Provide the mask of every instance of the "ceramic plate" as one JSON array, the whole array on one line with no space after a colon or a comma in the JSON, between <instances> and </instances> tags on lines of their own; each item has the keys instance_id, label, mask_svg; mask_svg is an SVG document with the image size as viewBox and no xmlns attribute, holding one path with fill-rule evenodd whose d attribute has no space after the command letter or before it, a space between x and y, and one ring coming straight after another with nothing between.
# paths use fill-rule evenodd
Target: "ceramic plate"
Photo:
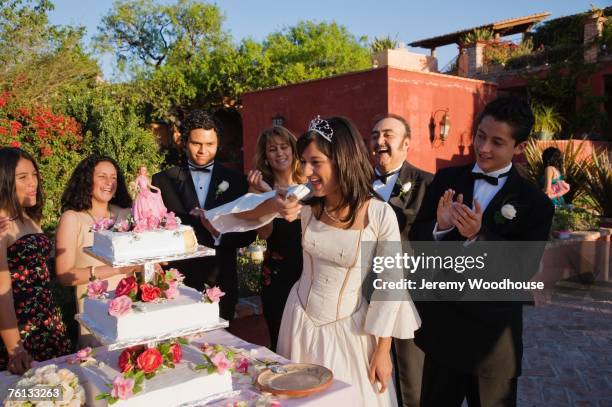
<instances>
[{"instance_id":1,"label":"ceramic plate","mask_svg":"<svg viewBox=\"0 0 612 407\"><path fill-rule=\"evenodd\" d=\"M263 371L257 378L257 385L262 391L278 395L284 395L290 397L304 397L324 390L331 385L333 378L333 374L331 370L319 365L311 364L298 363L296 364L289 364L276 367L272 367Z\"/></svg>"}]
</instances>

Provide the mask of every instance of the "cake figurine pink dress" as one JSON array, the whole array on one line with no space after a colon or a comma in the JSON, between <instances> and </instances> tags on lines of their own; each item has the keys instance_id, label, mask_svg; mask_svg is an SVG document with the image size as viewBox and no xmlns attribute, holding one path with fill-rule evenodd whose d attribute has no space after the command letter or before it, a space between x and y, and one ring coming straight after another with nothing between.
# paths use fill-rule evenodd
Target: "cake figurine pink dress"
<instances>
[{"instance_id":1,"label":"cake figurine pink dress","mask_svg":"<svg viewBox=\"0 0 612 407\"><path fill-rule=\"evenodd\" d=\"M134 220L137 223L144 221L151 218L160 220L167 215L167 209L163 202L160 189L152 185L149 180L148 175L147 168L143 166L139 169L138 175L135 181L136 182L137 196L133 204L132 212Z\"/></svg>"}]
</instances>

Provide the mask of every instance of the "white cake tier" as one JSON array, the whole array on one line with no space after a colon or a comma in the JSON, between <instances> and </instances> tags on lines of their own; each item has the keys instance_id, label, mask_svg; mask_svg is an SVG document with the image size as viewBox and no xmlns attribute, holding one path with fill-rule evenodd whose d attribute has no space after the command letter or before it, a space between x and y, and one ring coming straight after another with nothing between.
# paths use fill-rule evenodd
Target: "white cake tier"
<instances>
[{"instance_id":1,"label":"white cake tier","mask_svg":"<svg viewBox=\"0 0 612 407\"><path fill-rule=\"evenodd\" d=\"M185 403L201 400L232 391L232 382L230 372L208 374L206 370L194 371L192 366L203 363L202 353L190 346L183 346L183 360L172 369L165 369L149 380L143 380L143 390L126 400L120 400L112 406L118 407L127 406L125 407L176 406ZM110 393L108 386L120 373L118 367L118 360L121 350L108 352L103 348L99 348L94 358L99 362L103 362L103 366L99 363L82 366L82 384L86 393L86 406L99 407L107 406L107 401L94 399L101 393Z\"/></svg>"},{"instance_id":2,"label":"white cake tier","mask_svg":"<svg viewBox=\"0 0 612 407\"><path fill-rule=\"evenodd\" d=\"M109 293L109 298L103 299L95 299L85 298L82 317L90 327L114 342L128 341L132 339L161 335L170 332L182 330L198 326L214 325L219 323L219 308L218 303L203 303L201 292L183 285L179 290L179 295L174 299L156 303L152 302L147 303L142 302L135 303L130 313L120 317L115 317L108 314L108 304L114 297L114 291Z\"/></svg>"},{"instance_id":3,"label":"white cake tier","mask_svg":"<svg viewBox=\"0 0 612 407\"><path fill-rule=\"evenodd\" d=\"M197 248L197 241L192 226L180 225L176 230L158 230L142 232L115 232L106 230L94 232L93 252L105 258L111 259L115 262L124 261L128 261L145 258L194 252Z\"/></svg>"}]
</instances>

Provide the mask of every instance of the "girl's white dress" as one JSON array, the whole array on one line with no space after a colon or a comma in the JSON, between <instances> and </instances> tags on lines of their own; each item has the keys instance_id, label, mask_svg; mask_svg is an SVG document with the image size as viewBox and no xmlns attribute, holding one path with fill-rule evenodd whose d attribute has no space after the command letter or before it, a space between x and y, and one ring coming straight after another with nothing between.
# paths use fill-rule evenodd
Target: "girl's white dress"
<instances>
[{"instance_id":1,"label":"girl's white dress","mask_svg":"<svg viewBox=\"0 0 612 407\"><path fill-rule=\"evenodd\" d=\"M301 214L304 261L302 275L292 289L285 307L279 335L277 350L282 356L297 362L320 364L332 370L335 378L358 387L364 406L378 406L396 405L396 396L392 377L385 393L379 394L375 385L370 384L368 377L369 362L376 345L377 337L414 338L414 332L420 325L420 319L407 291L390 293L376 291L369 304L362 294L362 282L368 277L372 277L371 269L374 256L394 255L400 246L400 235L395 214L388 204L376 199L370 199L367 225L363 230L334 228L316 219L309 206L303 206ZM378 273L375 278L398 280L400 276L401 268Z\"/></svg>"}]
</instances>

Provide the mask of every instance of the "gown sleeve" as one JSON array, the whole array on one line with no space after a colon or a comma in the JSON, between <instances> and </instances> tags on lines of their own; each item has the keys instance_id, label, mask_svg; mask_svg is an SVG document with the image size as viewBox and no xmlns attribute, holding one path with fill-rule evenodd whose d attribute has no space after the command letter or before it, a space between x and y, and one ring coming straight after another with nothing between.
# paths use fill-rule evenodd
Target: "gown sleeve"
<instances>
[{"instance_id":1,"label":"gown sleeve","mask_svg":"<svg viewBox=\"0 0 612 407\"><path fill-rule=\"evenodd\" d=\"M371 296L364 326L365 332L380 337L393 337L403 339L413 338L416 330L420 327L421 321L415 306L407 289L375 289ZM376 222L377 238L374 256L369 265L373 279L380 279L378 286L382 282L400 282L403 277L403 267L378 267L379 273L374 273L373 265L376 257L380 258L390 256L395 257L397 253L402 253L401 241L399 229L395 215L389 204L376 202L381 208L369 221Z\"/></svg>"}]
</instances>

